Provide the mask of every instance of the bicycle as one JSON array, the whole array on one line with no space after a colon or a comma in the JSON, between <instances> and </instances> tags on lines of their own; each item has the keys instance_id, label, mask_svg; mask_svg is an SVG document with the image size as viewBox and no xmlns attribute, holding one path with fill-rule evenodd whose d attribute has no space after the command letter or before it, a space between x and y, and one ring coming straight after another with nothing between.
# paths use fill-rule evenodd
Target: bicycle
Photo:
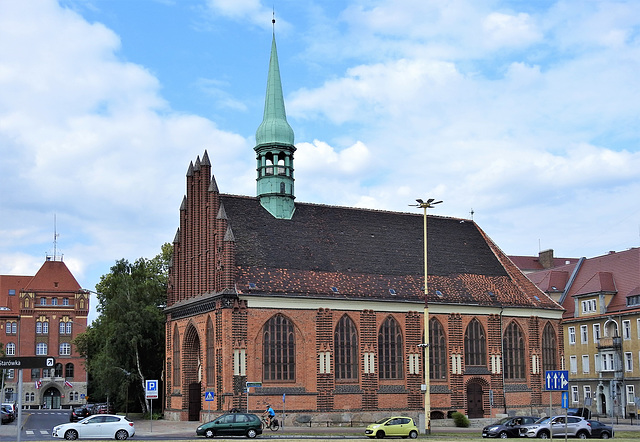
<instances>
[{"instance_id":1,"label":"bicycle","mask_svg":"<svg viewBox=\"0 0 640 442\"><path fill-rule=\"evenodd\" d=\"M268 428L272 431L278 431L280 427L277 418L274 416L271 420L271 424L269 424L266 418L267 417L262 416L261 421L262 419L262 426L263 430Z\"/></svg>"}]
</instances>

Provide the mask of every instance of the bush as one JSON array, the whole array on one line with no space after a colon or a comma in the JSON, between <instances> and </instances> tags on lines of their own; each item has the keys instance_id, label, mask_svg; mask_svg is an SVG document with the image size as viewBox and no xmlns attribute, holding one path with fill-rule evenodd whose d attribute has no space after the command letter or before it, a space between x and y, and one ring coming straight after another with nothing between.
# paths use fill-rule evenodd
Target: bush
<instances>
[{"instance_id":1,"label":"bush","mask_svg":"<svg viewBox=\"0 0 640 442\"><path fill-rule=\"evenodd\" d=\"M470 426L470 422L468 418L466 416L459 412L454 412L452 415L453 420L456 427L465 427L465 428Z\"/></svg>"}]
</instances>

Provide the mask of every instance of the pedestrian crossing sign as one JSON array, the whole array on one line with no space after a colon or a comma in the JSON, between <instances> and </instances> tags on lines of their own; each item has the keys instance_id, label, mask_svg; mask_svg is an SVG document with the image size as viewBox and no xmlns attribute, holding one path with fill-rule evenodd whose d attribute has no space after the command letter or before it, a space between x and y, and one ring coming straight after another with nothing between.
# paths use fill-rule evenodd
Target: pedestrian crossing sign
<instances>
[{"instance_id":1,"label":"pedestrian crossing sign","mask_svg":"<svg viewBox=\"0 0 640 442\"><path fill-rule=\"evenodd\" d=\"M208 392L205 392L205 401L213 401L215 396L215 392L210 391L206 391Z\"/></svg>"}]
</instances>

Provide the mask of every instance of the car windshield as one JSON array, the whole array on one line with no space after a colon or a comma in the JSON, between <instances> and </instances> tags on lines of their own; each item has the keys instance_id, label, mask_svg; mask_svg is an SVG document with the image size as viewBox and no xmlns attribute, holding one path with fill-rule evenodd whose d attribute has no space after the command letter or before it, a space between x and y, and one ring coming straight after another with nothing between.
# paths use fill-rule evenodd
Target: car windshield
<instances>
[{"instance_id":1,"label":"car windshield","mask_svg":"<svg viewBox=\"0 0 640 442\"><path fill-rule=\"evenodd\" d=\"M512 417L505 417L501 419L493 424L494 425L503 425L512 419Z\"/></svg>"},{"instance_id":2,"label":"car windshield","mask_svg":"<svg viewBox=\"0 0 640 442\"><path fill-rule=\"evenodd\" d=\"M375 422L377 424L382 424L388 421L390 419L388 418L383 418Z\"/></svg>"},{"instance_id":3,"label":"car windshield","mask_svg":"<svg viewBox=\"0 0 640 442\"><path fill-rule=\"evenodd\" d=\"M548 422L550 418L548 417L543 417L539 419L534 423L537 424L541 424L548 423Z\"/></svg>"}]
</instances>

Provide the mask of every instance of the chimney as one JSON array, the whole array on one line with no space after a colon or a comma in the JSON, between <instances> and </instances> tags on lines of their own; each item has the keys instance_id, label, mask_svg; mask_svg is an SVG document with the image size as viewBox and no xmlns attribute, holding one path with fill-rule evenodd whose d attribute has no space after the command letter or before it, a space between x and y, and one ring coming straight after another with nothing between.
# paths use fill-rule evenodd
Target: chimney
<instances>
[{"instance_id":1,"label":"chimney","mask_svg":"<svg viewBox=\"0 0 640 442\"><path fill-rule=\"evenodd\" d=\"M543 268L545 269L549 269L554 267L554 262L553 249L550 249L539 252L539 261Z\"/></svg>"}]
</instances>

